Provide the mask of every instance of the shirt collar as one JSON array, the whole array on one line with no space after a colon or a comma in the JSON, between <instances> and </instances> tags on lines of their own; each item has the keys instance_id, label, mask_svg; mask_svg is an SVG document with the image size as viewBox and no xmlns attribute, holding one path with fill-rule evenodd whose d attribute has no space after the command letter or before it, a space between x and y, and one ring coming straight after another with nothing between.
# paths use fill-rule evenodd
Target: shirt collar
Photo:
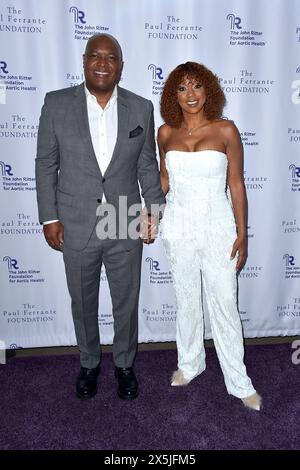
<instances>
[{"instance_id":1,"label":"shirt collar","mask_svg":"<svg viewBox=\"0 0 300 470\"><path fill-rule=\"evenodd\" d=\"M106 110L107 109L116 102L118 95L118 89L116 84L115 87L111 96L109 100L104 109ZM84 83L84 87L87 100L88 99L89 99L98 104L96 97L89 91L86 85L86 83Z\"/></svg>"}]
</instances>

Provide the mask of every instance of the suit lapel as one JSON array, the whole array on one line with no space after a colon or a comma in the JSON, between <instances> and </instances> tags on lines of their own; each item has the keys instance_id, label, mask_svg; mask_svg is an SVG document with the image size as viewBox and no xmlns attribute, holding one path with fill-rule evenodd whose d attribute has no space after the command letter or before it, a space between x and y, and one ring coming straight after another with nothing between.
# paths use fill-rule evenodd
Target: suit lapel
<instances>
[{"instance_id":1,"label":"suit lapel","mask_svg":"<svg viewBox=\"0 0 300 470\"><path fill-rule=\"evenodd\" d=\"M74 90L75 99L73 107L75 115L77 120L82 141L84 145L87 150L88 155L95 170L101 173L94 150L90 132L89 125L87 107L87 102L84 87L84 82Z\"/></svg>"},{"instance_id":2,"label":"suit lapel","mask_svg":"<svg viewBox=\"0 0 300 470\"><path fill-rule=\"evenodd\" d=\"M118 108L118 130L116 144L112 156L111 160L105 172L106 175L123 149L124 152L124 145L128 138L128 122L129 112L128 101L125 96L124 92L122 88L118 87L117 110Z\"/></svg>"}]
</instances>

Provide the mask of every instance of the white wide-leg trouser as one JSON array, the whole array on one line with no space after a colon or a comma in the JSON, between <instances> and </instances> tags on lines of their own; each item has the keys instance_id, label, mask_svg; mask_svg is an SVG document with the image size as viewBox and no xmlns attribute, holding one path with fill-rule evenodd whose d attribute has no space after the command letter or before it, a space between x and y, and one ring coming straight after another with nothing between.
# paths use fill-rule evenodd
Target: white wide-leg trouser
<instances>
[{"instance_id":1,"label":"white wide-leg trouser","mask_svg":"<svg viewBox=\"0 0 300 470\"><path fill-rule=\"evenodd\" d=\"M176 333L176 339L178 351L178 367L183 373L185 378L190 380L205 370L204 327L204 321L202 305L202 295L205 295L211 326L214 343L223 374L228 393L240 398L244 398L255 393L252 383L247 374L243 358L244 354L242 326L237 306L237 300L236 259L230 260L232 242L235 238L235 228L232 226L232 234L225 234L217 240L213 233L200 243L198 240L171 240L163 239L172 272L177 306Z\"/></svg>"}]
</instances>

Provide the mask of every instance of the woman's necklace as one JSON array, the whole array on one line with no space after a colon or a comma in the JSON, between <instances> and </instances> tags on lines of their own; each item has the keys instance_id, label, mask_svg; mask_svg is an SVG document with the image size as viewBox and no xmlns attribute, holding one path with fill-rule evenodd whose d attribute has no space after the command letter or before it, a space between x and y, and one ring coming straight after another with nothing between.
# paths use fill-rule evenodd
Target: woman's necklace
<instances>
[{"instance_id":1,"label":"woman's necklace","mask_svg":"<svg viewBox=\"0 0 300 470\"><path fill-rule=\"evenodd\" d=\"M202 124L198 125L200 126L189 128L185 126L182 126L183 128L187 130L189 136L191 136L193 132L203 126L203 122Z\"/></svg>"}]
</instances>

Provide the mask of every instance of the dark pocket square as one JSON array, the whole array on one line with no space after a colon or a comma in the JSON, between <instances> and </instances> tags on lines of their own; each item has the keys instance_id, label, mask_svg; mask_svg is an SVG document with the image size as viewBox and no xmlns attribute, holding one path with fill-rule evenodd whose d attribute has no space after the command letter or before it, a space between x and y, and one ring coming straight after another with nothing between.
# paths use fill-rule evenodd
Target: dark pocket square
<instances>
[{"instance_id":1,"label":"dark pocket square","mask_svg":"<svg viewBox=\"0 0 300 470\"><path fill-rule=\"evenodd\" d=\"M129 138L133 138L137 136L143 132L143 128L139 126L138 125L135 129L129 132Z\"/></svg>"}]
</instances>

